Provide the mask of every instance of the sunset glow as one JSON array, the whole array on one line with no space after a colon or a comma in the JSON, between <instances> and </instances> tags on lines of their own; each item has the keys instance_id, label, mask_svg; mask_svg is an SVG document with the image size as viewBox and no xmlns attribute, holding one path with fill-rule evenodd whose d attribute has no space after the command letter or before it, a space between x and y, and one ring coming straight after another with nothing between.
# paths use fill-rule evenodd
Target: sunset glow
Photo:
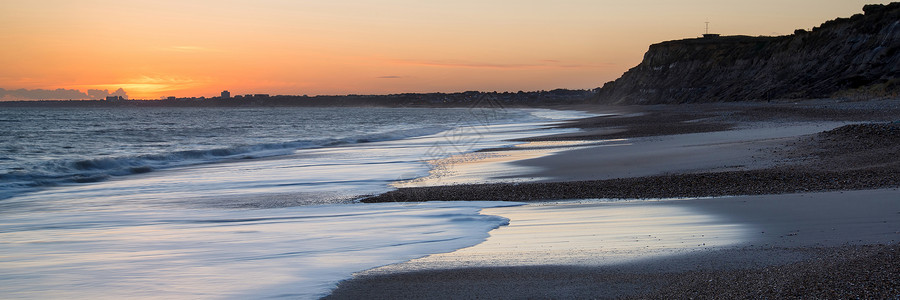
<instances>
[{"instance_id":1,"label":"sunset glow","mask_svg":"<svg viewBox=\"0 0 900 300\"><path fill-rule=\"evenodd\" d=\"M0 35L5 40L0 50L0 89L44 89L109 90L124 89L132 99L157 99L168 96L213 96L226 89L235 94L261 93L302 95L425 92L549 90L557 88L586 89L598 87L639 63L648 45L662 41L700 36L708 19L713 32L725 34L760 35L785 35L799 28L808 29L830 19L858 14L863 4L891 2L847 0L749 1L641 1L575 0L549 1L467 0L443 1L379 0L292 1L286 0L235 1L192 0L188 1L37 0L0 2Z\"/></svg>"}]
</instances>

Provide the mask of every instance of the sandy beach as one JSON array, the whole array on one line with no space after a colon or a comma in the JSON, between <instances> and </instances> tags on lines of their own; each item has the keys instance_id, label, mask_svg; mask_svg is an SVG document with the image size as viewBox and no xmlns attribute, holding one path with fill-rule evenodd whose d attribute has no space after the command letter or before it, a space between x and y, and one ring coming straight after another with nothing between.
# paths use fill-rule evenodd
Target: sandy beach
<instances>
[{"instance_id":1,"label":"sandy beach","mask_svg":"<svg viewBox=\"0 0 900 300\"><path fill-rule=\"evenodd\" d=\"M900 233L900 191L892 189L862 191L655 201L579 202L538 203L524 206L483 211L510 218L510 225L491 232L491 236L482 244L450 253L435 255L358 274L354 280L343 283L333 296L339 298L375 297L380 298L606 298L629 297L643 298L732 297L793 297L797 296L890 298L896 295ZM826 277L810 282L797 282L813 275ZM764 290L748 288L766 281ZM851 289L841 286L848 283L860 285ZM847 274L852 270L860 270L858 275ZM726 287L723 282L739 285Z\"/></svg>"},{"instance_id":2,"label":"sandy beach","mask_svg":"<svg viewBox=\"0 0 900 300\"><path fill-rule=\"evenodd\" d=\"M896 159L900 145L900 105L897 100L847 101L817 100L804 102L627 107L579 107L608 115L555 125L581 128L580 133L529 138L521 147L491 150L469 158L437 163L439 172L424 180L401 184L399 190L364 199L368 202L489 200L526 201L527 205L483 210L482 214L509 217L510 225L492 231L486 241L473 247L358 273L353 279L342 282L329 299L376 298L731 298L736 297L897 298L900 294L900 162ZM479 169L482 182L466 181Z\"/></svg>"}]
</instances>

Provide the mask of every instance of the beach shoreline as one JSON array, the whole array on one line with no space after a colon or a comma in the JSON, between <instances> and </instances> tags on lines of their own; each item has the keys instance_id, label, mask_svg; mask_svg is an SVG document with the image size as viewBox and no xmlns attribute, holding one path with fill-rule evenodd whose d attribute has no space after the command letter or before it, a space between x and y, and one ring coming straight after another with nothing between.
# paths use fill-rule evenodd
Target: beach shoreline
<instances>
[{"instance_id":1,"label":"beach shoreline","mask_svg":"<svg viewBox=\"0 0 900 300\"><path fill-rule=\"evenodd\" d=\"M537 202L524 206L487 210L483 212L510 218L510 225L494 230L486 241L476 246L358 273L353 279L341 283L328 299L372 298L376 299L491 298L635 298L738 297L891 298L896 296L900 269L900 201L898 188L857 191L664 200Z\"/></svg>"},{"instance_id":2,"label":"beach shoreline","mask_svg":"<svg viewBox=\"0 0 900 300\"><path fill-rule=\"evenodd\" d=\"M564 199L605 198L630 199L773 194L886 188L900 186L900 162L891 159L900 149L897 141L900 137L900 100L848 102L818 100L792 104L708 104L692 106L659 106L612 109L613 115L576 120L557 126L581 128L579 133L532 137L530 141L619 141L625 148L602 145L560 150L540 157L512 161L510 166L524 166L532 172L515 172L494 175L494 182L485 184L436 184L408 187L367 198L363 202L451 201L466 200L523 201ZM496 153L511 152L495 148ZM649 135L657 129L661 134ZM519 180L532 177L538 180Z\"/></svg>"},{"instance_id":3,"label":"beach shoreline","mask_svg":"<svg viewBox=\"0 0 900 300\"><path fill-rule=\"evenodd\" d=\"M558 265L448 269L397 273L389 275L358 276L353 280L342 282L341 287L323 299L473 299L478 298L527 299L660 299L683 298L791 298L803 297L824 298L893 298L897 296L898 245L848 245L835 247L806 247L775 249L744 248L719 250L680 258L670 264L690 264L701 266L708 261L719 262L714 267L677 271L661 268L658 262L602 267L562 266ZM741 260L763 257L804 257L790 262L781 261L768 265L751 265L741 268L733 267Z\"/></svg>"},{"instance_id":4,"label":"beach shoreline","mask_svg":"<svg viewBox=\"0 0 900 300\"><path fill-rule=\"evenodd\" d=\"M633 107L598 107L592 112L610 112L615 115L583 119L558 125L581 128L579 133L526 139L532 141L590 141L622 139L629 143L620 147L591 146L563 149L544 156L508 162L530 168L496 176L499 183L409 187L368 198L362 202L398 202L432 200L492 200L544 202L565 199L658 199L652 202L680 206L718 216L740 228L761 228L759 235L776 232L770 241L756 236L723 246L705 247L662 260L603 265L584 264L593 255L577 264L537 258L532 265L513 262L506 265L483 266L460 263L472 254L459 255L446 264L428 264L419 259L380 271L365 271L342 283L328 298L449 298L606 298L629 297L647 298L686 297L783 297L798 296L847 297L896 297L900 292L896 266L900 228L900 163L893 160L900 145L898 100L851 102L828 99L790 103L745 103ZM514 257L528 251L504 253L501 257ZM537 225L528 230L548 230L547 225ZM569 249L562 256L580 253ZM856 208L859 215L844 214ZM515 183L516 178L536 178ZM501 234L502 228L491 232L492 236ZM600 205L598 215L609 207ZM510 228L518 223L511 217Z\"/></svg>"}]
</instances>

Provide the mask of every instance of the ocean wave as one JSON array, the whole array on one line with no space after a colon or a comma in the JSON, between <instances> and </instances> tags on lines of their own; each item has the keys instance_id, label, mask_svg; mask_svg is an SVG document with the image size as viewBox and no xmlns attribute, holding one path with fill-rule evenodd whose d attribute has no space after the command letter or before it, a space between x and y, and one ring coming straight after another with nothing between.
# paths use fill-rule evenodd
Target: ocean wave
<instances>
[{"instance_id":1,"label":"ocean wave","mask_svg":"<svg viewBox=\"0 0 900 300\"><path fill-rule=\"evenodd\" d=\"M565 121L598 116L607 114L598 114L580 111L568 110L535 109L533 109L528 111L531 115L540 119L554 121Z\"/></svg>"},{"instance_id":2,"label":"ocean wave","mask_svg":"<svg viewBox=\"0 0 900 300\"><path fill-rule=\"evenodd\" d=\"M299 149L307 149L406 139L436 134L448 130L446 126L430 126L421 128L404 129L349 137L314 140L302 140L279 143L270 143L251 145L242 145L224 148L178 151L174 152L128 156L88 158L73 160L53 160L14 169L0 175L0 199L7 198L31 188L71 183L87 183L103 181L115 176L121 176L151 172L157 170L196 165L224 162L241 159L252 159L288 155Z\"/></svg>"}]
</instances>

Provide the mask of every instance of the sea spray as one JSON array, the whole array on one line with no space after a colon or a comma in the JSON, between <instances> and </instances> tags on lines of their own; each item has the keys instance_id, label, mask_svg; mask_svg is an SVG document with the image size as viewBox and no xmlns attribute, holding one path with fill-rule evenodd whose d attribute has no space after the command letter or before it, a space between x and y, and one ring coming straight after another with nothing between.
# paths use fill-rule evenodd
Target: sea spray
<instances>
[{"instance_id":1,"label":"sea spray","mask_svg":"<svg viewBox=\"0 0 900 300\"><path fill-rule=\"evenodd\" d=\"M311 299L322 296L354 272L475 245L487 238L489 231L509 223L506 218L479 214L481 208L511 206L519 203L483 202L431 202L415 205L406 205L397 203L313 206L262 210L190 210L174 214L158 210L73 212L59 211L46 214L47 220L39 220L26 216L8 216L0 226L0 252L5 254L0 266L0 293L7 297L44 298L72 297L77 298L271 298Z\"/></svg>"}]
</instances>

